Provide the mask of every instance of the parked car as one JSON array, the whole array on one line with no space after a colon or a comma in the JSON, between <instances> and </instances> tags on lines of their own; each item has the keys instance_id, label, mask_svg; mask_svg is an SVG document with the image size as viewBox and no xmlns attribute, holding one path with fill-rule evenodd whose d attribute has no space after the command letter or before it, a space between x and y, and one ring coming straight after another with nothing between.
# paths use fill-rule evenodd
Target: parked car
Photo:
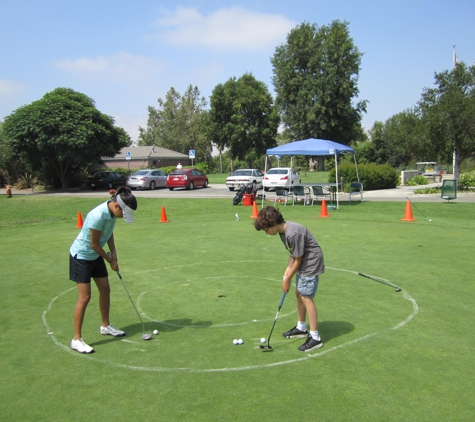
<instances>
[{"instance_id":1,"label":"parked car","mask_svg":"<svg viewBox=\"0 0 475 422\"><path fill-rule=\"evenodd\" d=\"M264 177L263 182L264 190L267 191L272 188L279 187L284 187L290 190L293 184L301 182L300 175L292 168L279 168L281 167L268 170Z\"/></svg>"},{"instance_id":2,"label":"parked car","mask_svg":"<svg viewBox=\"0 0 475 422\"><path fill-rule=\"evenodd\" d=\"M234 171L232 175L228 177L226 181L226 185L231 192L236 188L237 189L242 185L254 184L257 190L262 187L262 182L264 175L260 170L256 169L240 169L235 171Z\"/></svg>"},{"instance_id":3,"label":"parked car","mask_svg":"<svg viewBox=\"0 0 475 422\"><path fill-rule=\"evenodd\" d=\"M184 188L192 190L196 187L201 186L205 188L208 187L209 182L207 177L202 171L195 169L176 169L168 175L167 182L167 186L170 190L174 190L174 188Z\"/></svg>"},{"instance_id":4,"label":"parked car","mask_svg":"<svg viewBox=\"0 0 475 422\"><path fill-rule=\"evenodd\" d=\"M166 187L167 178L167 174L161 170L149 169L144 169L135 172L127 178L127 185L133 190L138 188L149 189L153 190L158 187Z\"/></svg>"},{"instance_id":5,"label":"parked car","mask_svg":"<svg viewBox=\"0 0 475 422\"><path fill-rule=\"evenodd\" d=\"M126 185L127 178L121 174L117 172L107 171L101 171L94 174L93 176L86 179L85 184L88 187L90 187L94 190L98 188L102 188L113 189L117 187Z\"/></svg>"}]
</instances>

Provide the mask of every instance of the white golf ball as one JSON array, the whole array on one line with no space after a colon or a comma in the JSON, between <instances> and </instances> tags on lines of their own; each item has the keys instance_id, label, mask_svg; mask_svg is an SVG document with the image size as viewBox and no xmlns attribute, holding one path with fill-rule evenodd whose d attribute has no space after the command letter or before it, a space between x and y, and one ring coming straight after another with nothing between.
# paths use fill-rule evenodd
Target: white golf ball
<instances>
[{"instance_id":1,"label":"white golf ball","mask_svg":"<svg viewBox=\"0 0 475 422\"><path fill-rule=\"evenodd\" d=\"M238 341L238 345L239 343L240 345L244 343L242 339L239 339Z\"/></svg>"},{"instance_id":2,"label":"white golf ball","mask_svg":"<svg viewBox=\"0 0 475 422\"><path fill-rule=\"evenodd\" d=\"M265 343L266 341L266 339L265 338L261 338L260 341L261 343Z\"/></svg>"},{"instance_id":3,"label":"white golf ball","mask_svg":"<svg viewBox=\"0 0 475 422\"><path fill-rule=\"evenodd\" d=\"M233 342L234 346L235 345L239 344L237 339L234 339Z\"/></svg>"},{"instance_id":4,"label":"white golf ball","mask_svg":"<svg viewBox=\"0 0 475 422\"><path fill-rule=\"evenodd\" d=\"M154 335L158 335L159 331L158 333L158 330L154 330L153 333Z\"/></svg>"}]
</instances>

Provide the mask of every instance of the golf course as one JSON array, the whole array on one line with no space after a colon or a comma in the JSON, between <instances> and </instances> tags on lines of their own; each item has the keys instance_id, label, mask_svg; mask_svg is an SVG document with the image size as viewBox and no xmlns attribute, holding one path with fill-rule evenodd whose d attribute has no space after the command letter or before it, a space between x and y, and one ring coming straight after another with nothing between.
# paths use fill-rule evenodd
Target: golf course
<instances>
[{"instance_id":1,"label":"golf course","mask_svg":"<svg viewBox=\"0 0 475 422\"><path fill-rule=\"evenodd\" d=\"M118 219L114 233L120 273L139 314L135 310L117 274L109 270L111 290L111 324L127 333L125 337L101 336L97 289L94 284L83 327L83 338L96 352L88 355L71 350L74 308L77 300L76 284L69 280L69 248L79 232L76 219L108 199L106 190L102 199L43 195L0 196L0 258L2 286L0 320L1 359L0 414L3 421L470 421L475 418L473 349L475 340L472 332L475 264L473 258L474 203L451 201L420 202L412 211L416 221L404 222L405 202L340 202L340 209L329 211L329 218L319 218L320 204L278 206L287 221L302 223L314 234L322 249L326 267L315 298L323 347L308 353L298 351L303 339L286 339L281 334L297 324L295 287L286 295L270 340L271 352L260 349L262 337L267 340L282 296L281 281L289 257L279 238L254 230L251 207L235 206L227 199L139 198L133 225ZM141 335L155 331L159 332L146 342ZM165 209L168 222L159 222ZM243 339L243 344L233 344L234 339Z\"/></svg>"}]
</instances>

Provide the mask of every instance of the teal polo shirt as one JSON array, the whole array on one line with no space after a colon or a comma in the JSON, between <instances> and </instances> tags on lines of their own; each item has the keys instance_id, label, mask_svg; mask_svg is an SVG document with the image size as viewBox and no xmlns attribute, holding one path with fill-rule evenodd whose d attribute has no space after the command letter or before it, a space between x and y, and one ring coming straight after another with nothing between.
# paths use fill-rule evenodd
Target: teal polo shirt
<instances>
[{"instance_id":1,"label":"teal polo shirt","mask_svg":"<svg viewBox=\"0 0 475 422\"><path fill-rule=\"evenodd\" d=\"M77 255L77 259L90 260L95 260L100 256L92 249L91 245L90 230L93 229L101 232L100 243L101 247L104 247L114 231L116 221L116 217L112 216L107 205L111 201L107 201L89 212L83 224L83 228L73 243L70 249L70 253L73 257Z\"/></svg>"}]
</instances>

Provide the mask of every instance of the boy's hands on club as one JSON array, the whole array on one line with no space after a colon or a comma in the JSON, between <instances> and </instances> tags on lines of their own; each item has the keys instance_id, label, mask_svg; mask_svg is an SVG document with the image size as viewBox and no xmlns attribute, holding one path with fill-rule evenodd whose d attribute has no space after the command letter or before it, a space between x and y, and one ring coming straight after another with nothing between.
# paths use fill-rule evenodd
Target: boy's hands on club
<instances>
[{"instance_id":1,"label":"boy's hands on club","mask_svg":"<svg viewBox=\"0 0 475 422\"><path fill-rule=\"evenodd\" d=\"M285 276L283 278L282 286L282 290L287 293L289 292L291 284L291 279L290 279Z\"/></svg>"}]
</instances>

